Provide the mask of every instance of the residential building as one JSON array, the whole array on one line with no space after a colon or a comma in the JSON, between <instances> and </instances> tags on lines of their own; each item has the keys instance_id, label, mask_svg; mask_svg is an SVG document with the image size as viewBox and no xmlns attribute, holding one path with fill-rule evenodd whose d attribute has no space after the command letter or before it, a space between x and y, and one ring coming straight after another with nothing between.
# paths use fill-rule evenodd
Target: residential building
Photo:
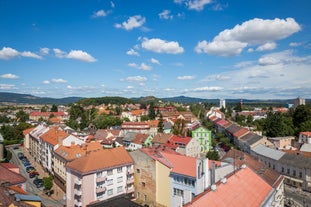
<instances>
[{"instance_id":1,"label":"residential building","mask_svg":"<svg viewBox=\"0 0 311 207\"><path fill-rule=\"evenodd\" d=\"M191 132L192 134L192 138L198 140L200 144L201 148L201 153L206 153L212 148L211 141L211 131L202 126L199 127Z\"/></svg>"},{"instance_id":2,"label":"residential building","mask_svg":"<svg viewBox=\"0 0 311 207\"><path fill-rule=\"evenodd\" d=\"M118 196L127 194L131 195L134 191L134 173L133 169L134 161L128 153L122 146L117 148L99 150L88 153L86 155L74 160L66 165L67 174L66 181L66 202L66 206L85 206L96 201L104 200Z\"/></svg>"},{"instance_id":3,"label":"residential building","mask_svg":"<svg viewBox=\"0 0 311 207\"><path fill-rule=\"evenodd\" d=\"M220 99L220 103L219 108L221 109L222 108L226 108L226 103L225 99Z\"/></svg>"},{"instance_id":4,"label":"residential building","mask_svg":"<svg viewBox=\"0 0 311 207\"><path fill-rule=\"evenodd\" d=\"M27 180L27 179L20 174L15 170L13 169L17 167L16 166L12 164L0 163L0 186L4 185L9 186L17 186L22 189L25 190L26 188L25 184Z\"/></svg>"},{"instance_id":5,"label":"residential building","mask_svg":"<svg viewBox=\"0 0 311 207\"><path fill-rule=\"evenodd\" d=\"M41 150L40 141L38 140L42 139L39 137L50 129L49 128L48 126L44 124L40 124L31 131L29 133L29 152L32 157L36 163L41 163Z\"/></svg>"},{"instance_id":6,"label":"residential building","mask_svg":"<svg viewBox=\"0 0 311 207\"><path fill-rule=\"evenodd\" d=\"M225 119L225 114L218 109L218 108L213 107L206 113L205 117L208 119L209 119L213 116L214 116L220 119Z\"/></svg>"},{"instance_id":7,"label":"residential building","mask_svg":"<svg viewBox=\"0 0 311 207\"><path fill-rule=\"evenodd\" d=\"M126 149L131 150L135 150L139 149L143 147L145 142L150 135L146 134L136 133L134 133L134 137L131 139L130 143L126 148Z\"/></svg>"},{"instance_id":8,"label":"residential building","mask_svg":"<svg viewBox=\"0 0 311 207\"><path fill-rule=\"evenodd\" d=\"M311 144L311 132L300 132L299 136L298 143L304 143Z\"/></svg>"},{"instance_id":9,"label":"residential building","mask_svg":"<svg viewBox=\"0 0 311 207\"><path fill-rule=\"evenodd\" d=\"M123 122L121 128L121 136L125 136L128 132L134 132L138 133L149 134L150 130L150 125L146 122Z\"/></svg>"},{"instance_id":10,"label":"residential building","mask_svg":"<svg viewBox=\"0 0 311 207\"><path fill-rule=\"evenodd\" d=\"M294 100L294 106L293 107L295 108L300 105L305 105L306 103L305 99L303 98L299 97L295 99Z\"/></svg>"},{"instance_id":11,"label":"residential building","mask_svg":"<svg viewBox=\"0 0 311 207\"><path fill-rule=\"evenodd\" d=\"M69 116L67 112L61 112L63 111L57 112L46 112L34 111L30 113L29 118L30 120L38 122L40 118L44 120L49 120L47 119L51 118L51 115L62 121L65 121L69 119Z\"/></svg>"},{"instance_id":12,"label":"residential building","mask_svg":"<svg viewBox=\"0 0 311 207\"><path fill-rule=\"evenodd\" d=\"M174 134L166 133L157 133L153 138L151 142L153 146L157 146L167 143L169 140L173 135Z\"/></svg>"},{"instance_id":13,"label":"residential building","mask_svg":"<svg viewBox=\"0 0 311 207\"><path fill-rule=\"evenodd\" d=\"M224 132L226 128L228 128L231 124L230 122L225 119L219 119L216 123L215 122L216 130L220 133Z\"/></svg>"},{"instance_id":14,"label":"residential building","mask_svg":"<svg viewBox=\"0 0 311 207\"><path fill-rule=\"evenodd\" d=\"M295 139L296 138L292 136L289 136L285 137L268 137L267 139L278 149L288 149L292 147L292 144Z\"/></svg>"},{"instance_id":15,"label":"residential building","mask_svg":"<svg viewBox=\"0 0 311 207\"><path fill-rule=\"evenodd\" d=\"M29 133L35 128L33 127L25 130L23 130L24 140L24 149L28 151L29 153L30 144L30 140Z\"/></svg>"},{"instance_id":16,"label":"residential building","mask_svg":"<svg viewBox=\"0 0 311 207\"><path fill-rule=\"evenodd\" d=\"M164 143L164 145L170 148L183 155L191 157L195 157L199 158L201 154L201 146L199 141L190 137L182 137L175 135L173 135L168 141L165 145Z\"/></svg>"}]
</instances>

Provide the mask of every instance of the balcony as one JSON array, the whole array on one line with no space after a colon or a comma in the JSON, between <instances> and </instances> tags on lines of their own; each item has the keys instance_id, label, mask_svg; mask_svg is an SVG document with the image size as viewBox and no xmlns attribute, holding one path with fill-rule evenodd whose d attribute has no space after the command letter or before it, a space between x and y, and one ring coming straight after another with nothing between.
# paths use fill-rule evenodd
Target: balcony
<instances>
[{"instance_id":1,"label":"balcony","mask_svg":"<svg viewBox=\"0 0 311 207\"><path fill-rule=\"evenodd\" d=\"M134 173L134 169L127 169L127 174L130 175L128 174L133 174Z\"/></svg>"},{"instance_id":2,"label":"balcony","mask_svg":"<svg viewBox=\"0 0 311 207\"><path fill-rule=\"evenodd\" d=\"M106 187L97 187L96 189L96 193L105 192L106 191Z\"/></svg>"},{"instance_id":3,"label":"balcony","mask_svg":"<svg viewBox=\"0 0 311 207\"><path fill-rule=\"evenodd\" d=\"M82 185L82 180L75 178L74 181L75 184L78 185Z\"/></svg>"},{"instance_id":4,"label":"balcony","mask_svg":"<svg viewBox=\"0 0 311 207\"><path fill-rule=\"evenodd\" d=\"M127 195L129 193L133 193L134 191L134 186L132 184L132 186L127 188L126 191Z\"/></svg>"},{"instance_id":5,"label":"balcony","mask_svg":"<svg viewBox=\"0 0 311 207\"><path fill-rule=\"evenodd\" d=\"M102 182L107 180L107 177L105 176L100 176L102 177L97 177L96 180L96 182Z\"/></svg>"},{"instance_id":6,"label":"balcony","mask_svg":"<svg viewBox=\"0 0 311 207\"><path fill-rule=\"evenodd\" d=\"M77 200L74 200L74 205L77 206L82 206L82 202Z\"/></svg>"},{"instance_id":7,"label":"balcony","mask_svg":"<svg viewBox=\"0 0 311 207\"><path fill-rule=\"evenodd\" d=\"M134 183L134 178L132 176L130 179L129 177L126 181L126 184L129 184Z\"/></svg>"},{"instance_id":8,"label":"balcony","mask_svg":"<svg viewBox=\"0 0 311 207\"><path fill-rule=\"evenodd\" d=\"M81 196L82 195L82 191L80 190L75 189L74 192L75 195Z\"/></svg>"}]
</instances>

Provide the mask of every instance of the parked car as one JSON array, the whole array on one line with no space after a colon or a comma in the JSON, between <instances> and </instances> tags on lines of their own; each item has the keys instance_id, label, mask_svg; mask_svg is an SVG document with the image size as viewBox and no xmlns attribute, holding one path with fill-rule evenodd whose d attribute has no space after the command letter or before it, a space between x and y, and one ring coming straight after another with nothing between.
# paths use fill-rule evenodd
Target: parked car
<instances>
[{"instance_id":1,"label":"parked car","mask_svg":"<svg viewBox=\"0 0 311 207\"><path fill-rule=\"evenodd\" d=\"M37 178L33 180L33 182L36 186L38 183L43 183L43 181L44 180Z\"/></svg>"},{"instance_id":2,"label":"parked car","mask_svg":"<svg viewBox=\"0 0 311 207\"><path fill-rule=\"evenodd\" d=\"M39 175L40 174L36 171L33 171L29 173L29 178L33 178Z\"/></svg>"},{"instance_id":3,"label":"parked car","mask_svg":"<svg viewBox=\"0 0 311 207\"><path fill-rule=\"evenodd\" d=\"M17 145L12 148L15 150L19 149L19 145L18 147Z\"/></svg>"},{"instance_id":4,"label":"parked car","mask_svg":"<svg viewBox=\"0 0 311 207\"><path fill-rule=\"evenodd\" d=\"M30 166L26 167L26 172L29 173L33 171L37 171L36 170L33 166Z\"/></svg>"},{"instance_id":5,"label":"parked car","mask_svg":"<svg viewBox=\"0 0 311 207\"><path fill-rule=\"evenodd\" d=\"M32 165L28 162L25 162L24 165L26 167L30 167Z\"/></svg>"},{"instance_id":6,"label":"parked car","mask_svg":"<svg viewBox=\"0 0 311 207\"><path fill-rule=\"evenodd\" d=\"M21 152L17 152L19 153L17 154L19 159L22 159L24 156L25 155Z\"/></svg>"}]
</instances>

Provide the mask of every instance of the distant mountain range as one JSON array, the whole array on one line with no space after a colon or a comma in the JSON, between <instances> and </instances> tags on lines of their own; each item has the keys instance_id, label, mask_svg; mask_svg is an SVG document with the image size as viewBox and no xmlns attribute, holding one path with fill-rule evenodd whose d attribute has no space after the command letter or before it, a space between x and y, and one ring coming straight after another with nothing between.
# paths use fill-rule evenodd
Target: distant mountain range
<instances>
[{"instance_id":1,"label":"distant mountain range","mask_svg":"<svg viewBox=\"0 0 311 207\"><path fill-rule=\"evenodd\" d=\"M0 92L0 105L13 104L55 104L57 105L64 104L64 105L77 102L87 98L81 97L52 98L44 97L39 97L27 94L23 94L4 92ZM156 101L180 103L188 104L193 103L202 103L206 102L219 104L219 99L207 99L197 98L182 96L166 98L157 98L153 96L145 96L147 97L131 98L128 100L147 103L149 102ZM282 100L278 99L264 100L258 100L260 99L253 100L243 99L243 103L247 103L249 104L256 103L277 104L284 105L289 103L293 103L293 99L288 99ZM231 103L236 103L240 102L240 99L226 99L226 103L230 104ZM88 98L89 99L105 99L105 96L100 98ZM310 103L310 99L307 99L305 102ZM121 98L124 99L126 98Z\"/></svg>"}]
</instances>

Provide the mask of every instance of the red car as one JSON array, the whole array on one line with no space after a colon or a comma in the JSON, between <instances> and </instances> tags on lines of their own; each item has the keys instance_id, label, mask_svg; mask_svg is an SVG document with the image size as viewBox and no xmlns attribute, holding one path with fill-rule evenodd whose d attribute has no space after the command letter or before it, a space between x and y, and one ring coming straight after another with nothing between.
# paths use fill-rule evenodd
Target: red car
<instances>
[{"instance_id":1,"label":"red car","mask_svg":"<svg viewBox=\"0 0 311 207\"><path fill-rule=\"evenodd\" d=\"M29 173L29 177L31 178L35 178L34 177L39 175L40 174L36 171L33 171Z\"/></svg>"}]
</instances>

